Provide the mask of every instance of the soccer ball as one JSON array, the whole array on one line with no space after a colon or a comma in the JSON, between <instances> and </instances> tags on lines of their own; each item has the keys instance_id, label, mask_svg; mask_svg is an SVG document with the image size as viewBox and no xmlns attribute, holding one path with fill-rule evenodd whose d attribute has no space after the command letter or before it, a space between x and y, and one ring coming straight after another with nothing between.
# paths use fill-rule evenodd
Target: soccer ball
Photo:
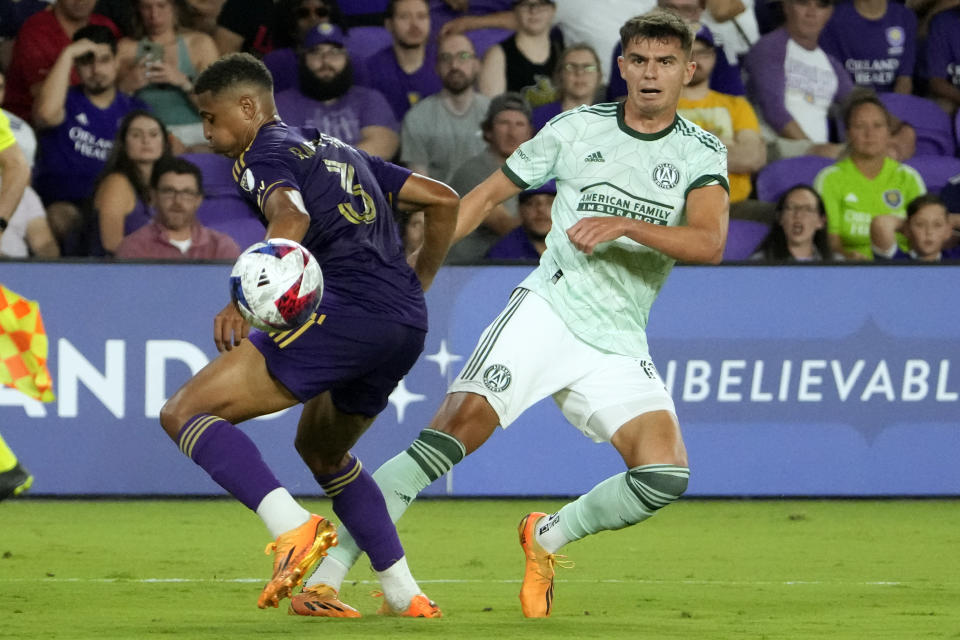
<instances>
[{"instance_id":1,"label":"soccer ball","mask_svg":"<svg viewBox=\"0 0 960 640\"><path fill-rule=\"evenodd\" d=\"M230 277L231 296L245 320L252 326L265 331L286 331L303 325L318 308L323 292L323 278L319 264L308 250L296 242L285 239L272 239L249 246L237 259Z\"/></svg>"}]
</instances>

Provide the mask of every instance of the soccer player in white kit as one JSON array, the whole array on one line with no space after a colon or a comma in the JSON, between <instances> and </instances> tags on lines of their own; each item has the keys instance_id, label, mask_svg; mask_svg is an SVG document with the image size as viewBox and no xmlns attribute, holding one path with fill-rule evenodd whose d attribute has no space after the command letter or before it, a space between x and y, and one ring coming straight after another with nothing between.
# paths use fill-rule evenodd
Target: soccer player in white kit
<instances>
[{"instance_id":1,"label":"soccer player in white kit","mask_svg":"<svg viewBox=\"0 0 960 640\"><path fill-rule=\"evenodd\" d=\"M418 493L483 444L499 425L507 428L527 407L550 395L573 425L595 441L612 443L628 469L612 476L554 514L528 513L520 522L519 533L527 564L520 597L525 617L547 617L552 609L555 554L563 545L600 531L618 529L641 522L682 495L688 485L689 467L674 405L649 356L645 332L649 310L675 262L718 263L726 241L729 203L725 147L718 139L675 113L681 88L690 81L696 64L690 59L693 35L681 19L662 11L629 19L620 30L624 54L617 62L628 87L626 102L580 107L556 116L531 140L521 145L502 167L462 199L456 237L464 237L497 204L521 191L555 178L558 192L552 211L553 224L539 267L516 288L503 312L486 329L430 425L408 449L384 464L374 475L384 494L392 517L397 518ZM340 546L332 549L303 592L316 603L339 603L336 592L359 553L343 531Z\"/></svg>"}]
</instances>

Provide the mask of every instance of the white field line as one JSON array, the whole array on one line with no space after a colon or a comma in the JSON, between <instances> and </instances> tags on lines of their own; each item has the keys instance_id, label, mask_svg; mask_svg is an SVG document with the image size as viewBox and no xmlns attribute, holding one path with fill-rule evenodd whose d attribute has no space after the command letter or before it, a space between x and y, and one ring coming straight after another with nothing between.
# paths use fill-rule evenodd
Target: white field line
<instances>
[{"instance_id":1,"label":"white field line","mask_svg":"<svg viewBox=\"0 0 960 640\"><path fill-rule=\"evenodd\" d=\"M931 586L925 582L921 584L908 581L880 580L874 581L825 581L811 580L761 581L688 580L620 579L602 579L598 580L576 579L557 579L556 582L574 584L626 584L649 585L693 585L726 587L733 586L815 586L819 585L838 586ZM25 578L8 578L0 577L0 583L107 583L140 584L197 583L263 583L265 578L91 578L75 577L71 578L51 577ZM520 579L496 580L464 579L418 579L418 583L425 584L520 584ZM361 584L375 586L379 584L376 580L346 581L351 584ZM940 586L954 586L959 583L941 583Z\"/></svg>"}]
</instances>

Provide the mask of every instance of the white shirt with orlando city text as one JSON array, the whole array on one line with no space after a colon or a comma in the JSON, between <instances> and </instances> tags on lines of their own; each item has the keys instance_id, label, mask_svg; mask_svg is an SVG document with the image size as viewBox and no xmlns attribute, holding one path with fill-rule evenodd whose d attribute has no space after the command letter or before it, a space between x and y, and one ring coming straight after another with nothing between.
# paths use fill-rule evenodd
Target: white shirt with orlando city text
<instances>
[{"instance_id":1,"label":"white shirt with orlando city text","mask_svg":"<svg viewBox=\"0 0 960 640\"><path fill-rule=\"evenodd\" d=\"M540 185L555 177L558 191L552 209L553 223L539 267L519 285L545 297L575 335L589 344L614 353L638 357L648 355L645 330L651 306L676 260L624 237L599 245L590 256L573 247L565 231L583 217L619 215L671 227L685 224L685 199L691 189L718 183L728 189L726 148L716 137L678 115L673 124L657 134L641 134L624 124L622 105L611 103L582 107L557 115L532 139L521 145L507 160L502 170L519 186Z\"/></svg>"}]
</instances>

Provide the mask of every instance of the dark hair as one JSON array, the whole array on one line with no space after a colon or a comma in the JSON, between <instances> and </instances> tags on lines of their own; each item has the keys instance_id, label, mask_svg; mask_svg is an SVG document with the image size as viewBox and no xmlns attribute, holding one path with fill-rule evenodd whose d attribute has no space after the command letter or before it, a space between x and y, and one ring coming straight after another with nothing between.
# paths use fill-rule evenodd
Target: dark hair
<instances>
[{"instance_id":1,"label":"dark hair","mask_svg":"<svg viewBox=\"0 0 960 640\"><path fill-rule=\"evenodd\" d=\"M209 91L215 95L238 84L252 84L266 91L273 91L273 78L266 66L258 59L248 53L232 53L222 57L207 67L197 78L194 84L194 92L198 95Z\"/></svg>"},{"instance_id":2,"label":"dark hair","mask_svg":"<svg viewBox=\"0 0 960 640\"><path fill-rule=\"evenodd\" d=\"M389 0L386 7L385 14L385 18L394 18L396 10L396 5L403 0ZM429 0L421 0L429 8Z\"/></svg>"},{"instance_id":3,"label":"dark hair","mask_svg":"<svg viewBox=\"0 0 960 640\"><path fill-rule=\"evenodd\" d=\"M154 165L151 176L150 184L152 188L156 189L162 176L168 173L172 173L180 175L191 175L195 178L198 191L203 194L203 178L201 170L193 163L183 158L175 156L161 157Z\"/></svg>"},{"instance_id":4,"label":"dark hair","mask_svg":"<svg viewBox=\"0 0 960 640\"><path fill-rule=\"evenodd\" d=\"M860 107L868 104L873 105L880 109L883 113L887 122L888 128L892 130L893 122L893 118L891 114L872 88L866 87L856 87L850 93L843 104L842 111L842 120L846 129L849 130L853 113Z\"/></svg>"},{"instance_id":5,"label":"dark hair","mask_svg":"<svg viewBox=\"0 0 960 640\"><path fill-rule=\"evenodd\" d=\"M514 92L505 92L492 99L489 105L484 119L481 123L481 128L484 133L488 133L492 129L494 121L497 115L504 111L515 110L524 114L530 123L532 115L532 110L529 104L520 93Z\"/></svg>"},{"instance_id":6,"label":"dark hair","mask_svg":"<svg viewBox=\"0 0 960 640\"><path fill-rule=\"evenodd\" d=\"M791 194L799 190L805 190L812 194L815 199L818 213L821 219L826 219L826 210L822 199L813 187L807 184L796 184L785 191L781 196L776 204L777 220L755 251L761 254L764 260L779 262L792 260L792 256L788 248L785 233L779 222L788 199ZM815 231L812 241L823 261L831 261L832 257L826 229L822 228Z\"/></svg>"},{"instance_id":7,"label":"dark hair","mask_svg":"<svg viewBox=\"0 0 960 640\"><path fill-rule=\"evenodd\" d=\"M913 199L908 205L906 209L906 218L909 219L915 215L922 208L929 205L934 205L942 207L945 211L949 211L945 203L940 197L935 194L929 192Z\"/></svg>"},{"instance_id":8,"label":"dark hair","mask_svg":"<svg viewBox=\"0 0 960 640\"><path fill-rule=\"evenodd\" d=\"M72 41L76 42L82 39L87 39L95 43L108 45L115 55L117 51L117 40L111 29L105 26L89 24L77 30L74 34Z\"/></svg>"},{"instance_id":9,"label":"dark hair","mask_svg":"<svg viewBox=\"0 0 960 640\"><path fill-rule=\"evenodd\" d=\"M162 121L154 114L142 109L136 109L126 114L119 126L111 152L107 159L103 169L97 179L94 190L95 192L105 177L113 173L121 173L131 182L138 198L144 202L149 201L149 190L147 182L143 179L136 165L129 157L126 146L126 136L133 121L140 117L146 117L158 123L163 141L163 152L157 162L172 155L167 131Z\"/></svg>"},{"instance_id":10,"label":"dark hair","mask_svg":"<svg viewBox=\"0 0 960 640\"><path fill-rule=\"evenodd\" d=\"M620 28L620 38L622 50L626 51L629 44L635 40L643 40L648 39L659 40L678 39L685 54L689 58L694 37L693 32L684 20L672 12L658 9L645 14L631 18Z\"/></svg>"},{"instance_id":11,"label":"dark hair","mask_svg":"<svg viewBox=\"0 0 960 640\"><path fill-rule=\"evenodd\" d=\"M276 4L273 33L273 49L296 47L300 44L297 29L297 9L307 0L279 0ZM327 9L329 22L346 31L344 18L336 0L320 0Z\"/></svg>"}]
</instances>

